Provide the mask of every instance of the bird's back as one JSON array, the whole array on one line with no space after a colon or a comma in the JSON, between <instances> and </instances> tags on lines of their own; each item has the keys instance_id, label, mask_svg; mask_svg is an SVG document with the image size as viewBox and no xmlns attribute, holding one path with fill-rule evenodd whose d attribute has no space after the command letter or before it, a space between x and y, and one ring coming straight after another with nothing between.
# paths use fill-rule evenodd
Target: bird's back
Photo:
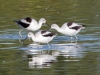
<instances>
[{"instance_id":1,"label":"bird's back","mask_svg":"<svg viewBox=\"0 0 100 75\"><path fill-rule=\"evenodd\" d=\"M35 38L36 37L38 42L45 43L47 43L51 41L54 37L55 36L57 36L55 34L44 30L42 30L38 32L35 34Z\"/></svg>"}]
</instances>

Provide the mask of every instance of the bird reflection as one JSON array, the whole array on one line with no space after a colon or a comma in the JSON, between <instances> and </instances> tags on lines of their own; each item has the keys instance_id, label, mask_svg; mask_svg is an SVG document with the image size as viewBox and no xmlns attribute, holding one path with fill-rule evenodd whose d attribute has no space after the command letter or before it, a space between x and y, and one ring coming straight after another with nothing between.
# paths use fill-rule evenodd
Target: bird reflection
<instances>
[{"instance_id":1,"label":"bird reflection","mask_svg":"<svg viewBox=\"0 0 100 75\"><path fill-rule=\"evenodd\" d=\"M25 53L27 53L23 56L26 57L27 56L28 59L29 59L28 65L29 64L29 67L31 70L32 68L50 68L50 67L54 62L57 62L57 55L56 55L53 53L50 54L50 53L48 53L48 50L36 50L36 49L33 49L33 50L31 49L31 50L26 50ZM28 57L28 55L31 55L31 57ZM26 54L27 54L27 55ZM25 55L26 55L26 56Z\"/></svg>"},{"instance_id":2,"label":"bird reflection","mask_svg":"<svg viewBox=\"0 0 100 75\"><path fill-rule=\"evenodd\" d=\"M50 67L54 62L58 62L60 60L56 59L61 56L62 56L66 59L63 59L63 61L79 61L78 57L79 58L83 58L84 57L84 53L82 52L84 52L84 48L81 47L83 46L74 43L70 43L68 44L50 44L50 48L51 48L50 52L47 52L50 50L46 50L49 48L45 46L48 46L46 45L40 45L42 46L38 45L40 46L35 45L34 47L34 45L30 45L26 48L23 48L24 51L26 55L29 60L28 65L29 63L29 68L50 68ZM28 55L31 55L31 57L28 57Z\"/></svg>"},{"instance_id":3,"label":"bird reflection","mask_svg":"<svg viewBox=\"0 0 100 75\"><path fill-rule=\"evenodd\" d=\"M65 57L64 61L79 61L80 59L78 58L83 58L84 56L84 50L85 50L82 46L78 45L73 45L75 46L64 46L63 49L60 50L60 55L64 56Z\"/></svg>"},{"instance_id":4,"label":"bird reflection","mask_svg":"<svg viewBox=\"0 0 100 75\"><path fill-rule=\"evenodd\" d=\"M43 55L39 55L33 56L31 59L30 57L31 61L29 61L29 66L30 68L34 68L36 66L38 68L47 68L51 66L51 62L52 63L57 61L56 57L52 56L54 55L45 54L41 54Z\"/></svg>"}]
</instances>

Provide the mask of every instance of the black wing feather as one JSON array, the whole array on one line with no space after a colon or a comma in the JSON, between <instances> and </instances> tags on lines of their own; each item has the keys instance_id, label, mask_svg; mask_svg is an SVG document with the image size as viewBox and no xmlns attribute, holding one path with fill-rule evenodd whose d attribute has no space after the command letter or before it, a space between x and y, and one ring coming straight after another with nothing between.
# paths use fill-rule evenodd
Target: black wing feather
<instances>
[{"instance_id":1,"label":"black wing feather","mask_svg":"<svg viewBox=\"0 0 100 75\"><path fill-rule=\"evenodd\" d=\"M69 29L73 29L77 30L81 28L81 26L74 26L76 27L72 27Z\"/></svg>"},{"instance_id":2,"label":"black wing feather","mask_svg":"<svg viewBox=\"0 0 100 75\"><path fill-rule=\"evenodd\" d=\"M29 25L30 24L24 23L19 20L20 21L13 21L25 28L27 28Z\"/></svg>"}]
</instances>

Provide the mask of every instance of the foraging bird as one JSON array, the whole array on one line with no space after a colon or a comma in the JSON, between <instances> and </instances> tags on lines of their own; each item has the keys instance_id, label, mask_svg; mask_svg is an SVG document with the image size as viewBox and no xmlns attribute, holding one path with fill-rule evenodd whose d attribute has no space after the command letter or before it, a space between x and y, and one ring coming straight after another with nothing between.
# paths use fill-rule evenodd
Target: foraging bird
<instances>
[{"instance_id":1,"label":"foraging bird","mask_svg":"<svg viewBox=\"0 0 100 75\"><path fill-rule=\"evenodd\" d=\"M79 25L78 23L72 22L66 22L68 23L64 23L60 28L57 24L52 24L51 27L51 29L55 29L56 30L60 33L64 34L65 35L71 36L71 43L72 41L72 36L75 36L76 40L76 44L77 43L77 39L78 39L76 35L77 34L81 31L80 30L85 28L87 26L85 25Z\"/></svg>"},{"instance_id":2,"label":"foraging bird","mask_svg":"<svg viewBox=\"0 0 100 75\"><path fill-rule=\"evenodd\" d=\"M22 29L23 27L23 29L19 31L20 38L21 36L22 38L21 33L21 31L24 29L32 31L35 31L40 29L43 23L46 23L46 20L43 18L39 18L41 19L37 22L35 19L28 17L26 17L26 18L18 20L13 21L18 24Z\"/></svg>"},{"instance_id":3,"label":"foraging bird","mask_svg":"<svg viewBox=\"0 0 100 75\"><path fill-rule=\"evenodd\" d=\"M48 43L52 40L53 40L53 39L57 34L47 31L43 30L39 31L38 32L34 34L31 32L28 33L28 38L30 39L31 38L34 42L39 43L47 43L50 49L50 47Z\"/></svg>"}]
</instances>

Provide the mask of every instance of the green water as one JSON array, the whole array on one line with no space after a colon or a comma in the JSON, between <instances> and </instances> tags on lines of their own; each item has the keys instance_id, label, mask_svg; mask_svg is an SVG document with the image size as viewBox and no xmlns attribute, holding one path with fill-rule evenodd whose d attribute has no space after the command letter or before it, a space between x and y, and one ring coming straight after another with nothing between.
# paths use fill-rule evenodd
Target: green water
<instances>
[{"instance_id":1,"label":"green water","mask_svg":"<svg viewBox=\"0 0 100 75\"><path fill-rule=\"evenodd\" d=\"M100 29L99 30L100 26L100 1L98 0L25 0L10 0L4 1L6 0L0 0L0 75L100 75ZM48 21L46 22L51 25L51 24L56 23L60 26L64 23L67 22L76 22L85 25L87 25L88 26L77 35L79 39L78 40L78 44L80 48L74 47L70 48L64 47L64 49L53 49L53 47L49 53L48 54L48 50L43 50L44 53L42 54L47 54L52 55L53 53L56 54L56 61L54 62L48 62L48 65L40 66L29 66L30 59L36 55L38 56L41 55L41 51L39 49L37 52L29 53L28 54L27 49L25 50L20 49L24 47L26 48L29 43L32 43L27 40L26 40L22 46L19 42L19 38L20 38L18 33L20 29L20 27L16 25L13 21L17 19L19 19L27 17L27 16L31 17L37 20L38 20L43 17L44 18ZM69 43L69 37L59 34L58 35L50 44L58 43L57 44ZM25 36L22 37L25 38L28 32L29 31L25 30L21 33ZM46 26L44 26L40 29L45 29L49 28ZM52 31L56 33L56 31L54 30L50 30ZM60 48L60 46L57 47ZM33 54L36 53L38 54Z\"/></svg>"}]
</instances>

